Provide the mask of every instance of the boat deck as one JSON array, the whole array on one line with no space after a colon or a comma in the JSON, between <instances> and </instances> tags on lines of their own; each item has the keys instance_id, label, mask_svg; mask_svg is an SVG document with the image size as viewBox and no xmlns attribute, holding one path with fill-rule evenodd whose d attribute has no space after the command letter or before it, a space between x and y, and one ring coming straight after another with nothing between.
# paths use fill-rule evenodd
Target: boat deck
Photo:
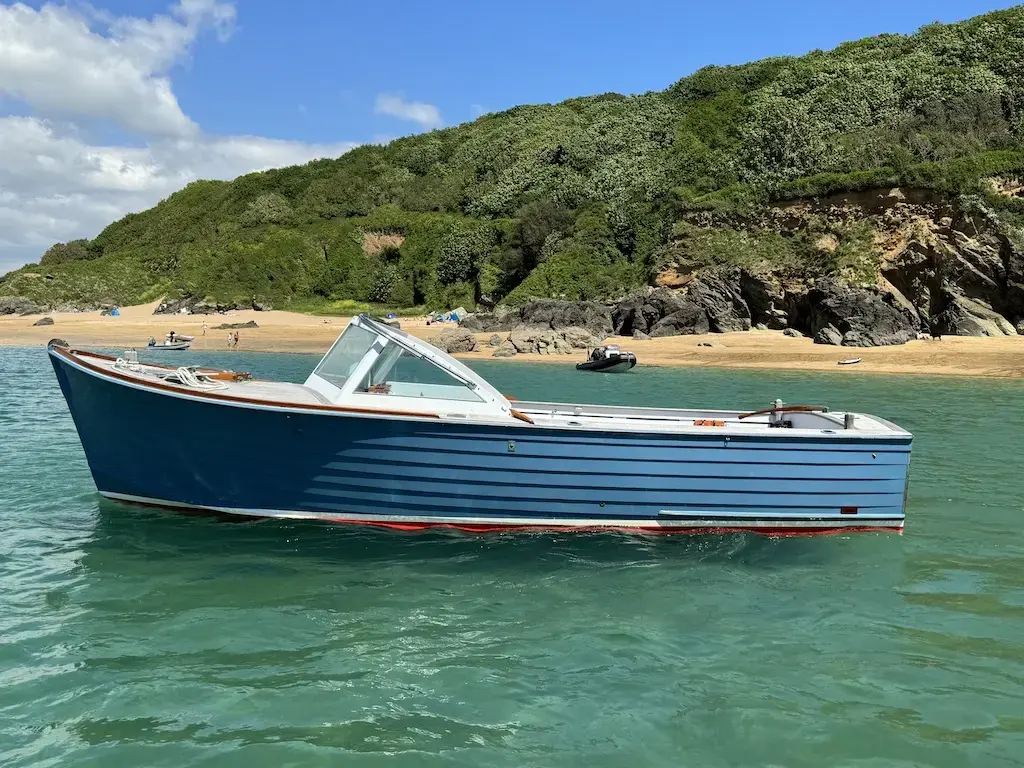
<instances>
[{"instance_id":1,"label":"boat deck","mask_svg":"<svg viewBox=\"0 0 1024 768\"><path fill-rule=\"evenodd\" d=\"M688 409L671 409L586 405L578 406L554 403L516 402L516 407L532 418L537 425L557 427L578 427L630 431L689 432L704 434L712 432L728 435L745 435L760 434L769 428L769 414L740 419L744 412ZM853 414L853 429L845 428L845 412L801 412L784 415L793 424L785 433L817 434L873 437L910 435L897 427L879 418L860 414Z\"/></svg>"},{"instance_id":2,"label":"boat deck","mask_svg":"<svg viewBox=\"0 0 1024 768\"><path fill-rule=\"evenodd\" d=\"M689 409L671 409L513 401L512 406L536 426L571 430L633 432L708 434L712 433L727 436L758 435L770 429L768 413L740 419L743 412ZM368 409L350 409L333 404L316 390L302 384L255 379L217 381L210 388L198 388L166 378L175 375L176 368L144 363L129 365L109 357L76 351L72 353L86 363L126 379L173 389L184 393L209 395L242 401L303 407L310 406L342 411ZM793 437L909 437L909 433L880 418L861 414L853 414L852 428L846 428L844 412L797 412L784 414L791 427L778 431ZM447 420L494 422L494 416L468 414L458 409L458 402L450 402L452 413L442 408L437 412L420 415ZM224 373L216 370L199 368L198 373L211 375ZM381 415L394 414L382 400L380 411ZM509 417L510 421L525 428L532 425Z\"/></svg>"}]
</instances>

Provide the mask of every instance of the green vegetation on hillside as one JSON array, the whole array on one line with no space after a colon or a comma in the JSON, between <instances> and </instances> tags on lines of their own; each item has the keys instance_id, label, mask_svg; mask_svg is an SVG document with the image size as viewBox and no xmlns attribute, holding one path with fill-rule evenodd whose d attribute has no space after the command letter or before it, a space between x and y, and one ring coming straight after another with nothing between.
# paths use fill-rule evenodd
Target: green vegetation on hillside
<instances>
[{"instance_id":1,"label":"green vegetation on hillside","mask_svg":"<svg viewBox=\"0 0 1024 768\"><path fill-rule=\"evenodd\" d=\"M244 176L230 182L196 181L151 209L113 223L93 240L55 245L35 264L0 278L0 294L21 295L49 304L63 301L131 303L162 294L309 308L342 301L441 307L545 297L609 298L647 282L662 263L681 252L697 266L751 258L817 273L835 272L861 278L873 267L863 233L848 232L828 258L809 258L816 251L781 242L744 242L741 233L710 238L679 223L700 211L752 212L772 201L899 184L957 193L983 193L981 179L1024 169L1024 11L1016 7L952 25L929 24L913 36L883 35L795 58L774 58L739 66L705 68L664 90L630 97L607 94L541 106L522 106L457 127L354 150L339 158Z\"/></svg>"}]
</instances>

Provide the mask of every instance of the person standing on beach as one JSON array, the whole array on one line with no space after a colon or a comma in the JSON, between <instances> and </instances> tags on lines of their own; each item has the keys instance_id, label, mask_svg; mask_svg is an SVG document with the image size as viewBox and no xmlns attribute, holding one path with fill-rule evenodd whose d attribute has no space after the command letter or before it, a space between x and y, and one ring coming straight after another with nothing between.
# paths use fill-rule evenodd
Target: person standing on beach
<instances>
[{"instance_id":1,"label":"person standing on beach","mask_svg":"<svg viewBox=\"0 0 1024 768\"><path fill-rule=\"evenodd\" d=\"M231 348L233 340L233 336L231 332L229 331L227 335L228 344L228 348Z\"/></svg>"},{"instance_id":2,"label":"person standing on beach","mask_svg":"<svg viewBox=\"0 0 1024 768\"><path fill-rule=\"evenodd\" d=\"M236 349L239 343L239 334L237 330L234 333L234 338L233 336L234 343L234 347L235 345Z\"/></svg>"},{"instance_id":3,"label":"person standing on beach","mask_svg":"<svg viewBox=\"0 0 1024 768\"><path fill-rule=\"evenodd\" d=\"M204 320L202 324L202 335L205 336L206 334L207 328L207 324L205 320Z\"/></svg>"}]
</instances>

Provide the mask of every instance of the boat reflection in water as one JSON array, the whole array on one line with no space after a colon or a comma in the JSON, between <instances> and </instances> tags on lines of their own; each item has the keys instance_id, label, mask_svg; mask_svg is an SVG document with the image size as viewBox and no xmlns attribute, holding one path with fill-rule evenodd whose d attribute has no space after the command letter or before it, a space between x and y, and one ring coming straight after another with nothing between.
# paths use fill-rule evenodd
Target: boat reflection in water
<instances>
[{"instance_id":1,"label":"boat reflection in water","mask_svg":"<svg viewBox=\"0 0 1024 768\"><path fill-rule=\"evenodd\" d=\"M464 364L401 330L362 315L353 320L303 384L258 380L233 372L159 366L72 349L60 340L51 341L48 351L101 495L115 500L186 510L377 525L412 530L441 526L471 531L615 529L642 532L756 532L777 535L902 529L912 435L879 417L779 403L759 412L680 410L511 401Z\"/></svg>"}]
</instances>

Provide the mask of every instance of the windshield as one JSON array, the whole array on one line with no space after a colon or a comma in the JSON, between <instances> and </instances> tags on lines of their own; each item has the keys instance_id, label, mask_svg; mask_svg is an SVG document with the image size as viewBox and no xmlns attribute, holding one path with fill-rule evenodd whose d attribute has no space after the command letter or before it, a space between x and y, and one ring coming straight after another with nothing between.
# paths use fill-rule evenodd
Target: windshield
<instances>
[{"instance_id":1,"label":"windshield","mask_svg":"<svg viewBox=\"0 0 1024 768\"><path fill-rule=\"evenodd\" d=\"M357 391L389 395L478 402L483 401L471 385L456 378L433 363L391 342L379 357L358 387Z\"/></svg>"},{"instance_id":2,"label":"windshield","mask_svg":"<svg viewBox=\"0 0 1024 768\"><path fill-rule=\"evenodd\" d=\"M356 367L373 345L377 338L377 334L355 325L349 325L338 341L315 369L314 374L328 381L337 387L342 388Z\"/></svg>"}]
</instances>

